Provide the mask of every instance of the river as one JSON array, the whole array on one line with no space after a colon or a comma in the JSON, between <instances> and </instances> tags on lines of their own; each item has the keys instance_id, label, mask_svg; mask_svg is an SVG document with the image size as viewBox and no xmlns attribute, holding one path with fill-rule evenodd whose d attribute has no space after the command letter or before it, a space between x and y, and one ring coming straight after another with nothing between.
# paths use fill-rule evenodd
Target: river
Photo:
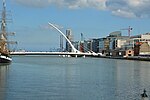
<instances>
[{"instance_id":1,"label":"river","mask_svg":"<svg viewBox=\"0 0 150 100\"><path fill-rule=\"evenodd\" d=\"M0 66L0 100L141 100L140 94L143 93L143 89L146 89L149 97L150 93L150 62L139 61L123 60L110 59L100 58L67 58L52 56L14 56L13 61L10 65L6 65Z\"/></svg>"}]
</instances>

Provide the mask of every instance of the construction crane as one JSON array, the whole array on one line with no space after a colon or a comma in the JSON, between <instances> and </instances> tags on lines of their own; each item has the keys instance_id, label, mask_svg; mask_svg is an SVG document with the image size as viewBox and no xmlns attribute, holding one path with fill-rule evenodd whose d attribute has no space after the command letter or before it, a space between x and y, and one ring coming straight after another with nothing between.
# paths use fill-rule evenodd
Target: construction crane
<instances>
[{"instance_id":1,"label":"construction crane","mask_svg":"<svg viewBox=\"0 0 150 100\"><path fill-rule=\"evenodd\" d=\"M134 29L129 26L128 28L120 29L123 30L127 30L128 32L128 33L129 38L131 34L131 30L133 30Z\"/></svg>"}]
</instances>

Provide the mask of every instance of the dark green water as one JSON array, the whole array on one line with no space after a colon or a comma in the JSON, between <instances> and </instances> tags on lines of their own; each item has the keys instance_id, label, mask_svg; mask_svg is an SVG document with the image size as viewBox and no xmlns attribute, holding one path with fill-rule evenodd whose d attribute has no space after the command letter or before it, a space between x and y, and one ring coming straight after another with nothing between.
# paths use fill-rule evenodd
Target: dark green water
<instances>
[{"instance_id":1,"label":"dark green water","mask_svg":"<svg viewBox=\"0 0 150 100\"><path fill-rule=\"evenodd\" d=\"M142 93L144 88L147 90L147 93L150 97L150 62L133 61L121 60L108 59L94 58L64 58L60 57L40 56L15 56L11 65L7 66L0 66L0 100L140 100L140 94Z\"/></svg>"}]
</instances>

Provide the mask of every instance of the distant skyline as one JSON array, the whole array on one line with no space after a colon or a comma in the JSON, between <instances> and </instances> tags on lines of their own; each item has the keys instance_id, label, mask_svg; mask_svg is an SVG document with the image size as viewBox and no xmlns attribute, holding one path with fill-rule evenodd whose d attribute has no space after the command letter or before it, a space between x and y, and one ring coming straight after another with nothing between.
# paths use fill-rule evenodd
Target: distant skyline
<instances>
[{"instance_id":1,"label":"distant skyline","mask_svg":"<svg viewBox=\"0 0 150 100\"><path fill-rule=\"evenodd\" d=\"M48 22L55 24L65 33L65 29L71 29L73 33L74 40L80 40L80 33L83 33L85 39L96 38L106 37L110 33L114 31L122 31L122 35L128 35L128 32L124 30L119 29L128 28L130 25L133 29L130 35L135 35L150 32L149 24L150 22L150 0L6 0L7 10L11 10L12 14L13 23L8 23L8 31L15 31L16 33L15 39L18 43L17 49L34 50L49 50L52 48L59 48L59 39L60 35L57 31L53 29L48 26ZM2 9L2 0L1 0L0 9Z\"/></svg>"}]
</instances>

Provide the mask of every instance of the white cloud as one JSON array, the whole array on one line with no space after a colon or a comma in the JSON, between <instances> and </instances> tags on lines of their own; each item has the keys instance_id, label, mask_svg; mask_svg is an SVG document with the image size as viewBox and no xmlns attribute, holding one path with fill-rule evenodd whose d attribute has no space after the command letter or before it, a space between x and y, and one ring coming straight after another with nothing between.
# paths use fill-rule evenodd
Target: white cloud
<instances>
[{"instance_id":1,"label":"white cloud","mask_svg":"<svg viewBox=\"0 0 150 100\"><path fill-rule=\"evenodd\" d=\"M52 4L54 4L58 6L67 7L71 9L77 9L87 7L89 7L103 9L105 8L105 4L106 0L12 0L15 2L19 4L26 5L24 6L37 7L46 7Z\"/></svg>"},{"instance_id":2,"label":"white cloud","mask_svg":"<svg viewBox=\"0 0 150 100\"><path fill-rule=\"evenodd\" d=\"M124 17L132 18L136 17L141 18L146 17L150 17L150 0L107 0L106 2L106 6L108 10L112 11L113 14Z\"/></svg>"},{"instance_id":3,"label":"white cloud","mask_svg":"<svg viewBox=\"0 0 150 100\"><path fill-rule=\"evenodd\" d=\"M140 0L130 0L128 1L130 6L132 6L136 7L140 5L141 4Z\"/></svg>"},{"instance_id":4,"label":"white cloud","mask_svg":"<svg viewBox=\"0 0 150 100\"><path fill-rule=\"evenodd\" d=\"M129 18L136 18L135 14L133 12L125 11L119 9L115 11L112 11L112 14L117 16Z\"/></svg>"},{"instance_id":5,"label":"white cloud","mask_svg":"<svg viewBox=\"0 0 150 100\"><path fill-rule=\"evenodd\" d=\"M46 7L51 5L54 4L57 6L61 7L65 7L71 9L75 9L90 8L94 8L100 10L108 10L112 12L112 14L117 15L115 16L120 16L128 18L134 18L136 17L141 18L146 17L150 17L150 0L12 0L15 2L19 4L21 4L25 6L36 7Z\"/></svg>"}]
</instances>

